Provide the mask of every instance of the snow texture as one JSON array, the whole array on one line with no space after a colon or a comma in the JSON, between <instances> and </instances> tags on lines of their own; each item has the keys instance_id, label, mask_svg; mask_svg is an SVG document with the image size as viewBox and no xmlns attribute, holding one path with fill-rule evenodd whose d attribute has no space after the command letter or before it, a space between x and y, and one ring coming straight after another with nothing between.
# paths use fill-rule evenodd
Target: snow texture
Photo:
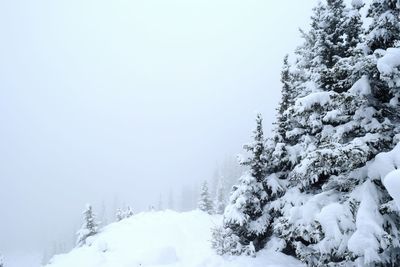
<instances>
[{"instance_id":1,"label":"snow texture","mask_svg":"<svg viewBox=\"0 0 400 267\"><path fill-rule=\"evenodd\" d=\"M304 266L293 258L269 249L258 252L257 258L242 256L220 257L210 248L211 229L221 222L221 216L216 215L211 216L201 211L193 211L185 213L179 213L168 210L167 211L140 213L131 217L103 228L99 234L95 236L90 246L86 245L82 247L76 248L67 254L55 256L47 267L146 267L248 267L287 267Z\"/></svg>"},{"instance_id":2,"label":"snow texture","mask_svg":"<svg viewBox=\"0 0 400 267\"><path fill-rule=\"evenodd\" d=\"M381 74L381 78L387 82L390 87L396 87L400 86L400 48L389 48L384 52L384 56L378 60L377 65L378 69Z\"/></svg>"},{"instance_id":3,"label":"snow texture","mask_svg":"<svg viewBox=\"0 0 400 267\"><path fill-rule=\"evenodd\" d=\"M400 170L394 170L387 174L384 179L383 182L388 192L394 200L397 205L397 206L400 211Z\"/></svg>"}]
</instances>

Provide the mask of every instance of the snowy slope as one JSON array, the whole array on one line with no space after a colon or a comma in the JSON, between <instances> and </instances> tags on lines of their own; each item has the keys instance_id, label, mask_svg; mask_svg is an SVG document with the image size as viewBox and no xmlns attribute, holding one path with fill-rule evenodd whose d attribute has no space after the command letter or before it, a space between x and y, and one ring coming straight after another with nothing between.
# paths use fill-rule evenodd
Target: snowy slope
<instances>
[{"instance_id":1,"label":"snowy slope","mask_svg":"<svg viewBox=\"0 0 400 267\"><path fill-rule=\"evenodd\" d=\"M260 252L257 258L241 257L218 257L210 247L211 229L221 222L221 216L211 216L200 211L194 211L183 213L171 211L156 212L141 213L132 217L110 225L104 228L101 233L88 242L92 245L74 249L68 254L55 256L47 267L132 267L140 266L155 267L161 266L168 267L235 267L296 266L302 266L299 262L292 258L276 252L264 250Z\"/></svg>"}]
</instances>

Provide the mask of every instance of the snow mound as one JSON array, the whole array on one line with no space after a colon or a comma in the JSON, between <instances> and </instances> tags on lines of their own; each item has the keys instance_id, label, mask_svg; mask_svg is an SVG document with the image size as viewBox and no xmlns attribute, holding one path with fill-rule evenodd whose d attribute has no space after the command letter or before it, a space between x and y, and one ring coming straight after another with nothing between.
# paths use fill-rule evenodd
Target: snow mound
<instances>
[{"instance_id":1,"label":"snow mound","mask_svg":"<svg viewBox=\"0 0 400 267\"><path fill-rule=\"evenodd\" d=\"M47 267L147 267L248 267L265 267L302 266L302 264L293 258L271 250L264 250L259 252L256 258L246 257L220 257L211 248L211 229L220 224L222 220L221 216L212 216L200 211L194 211L183 213L171 211L141 213L103 228L99 234L95 236L89 246L77 247L69 253L55 256Z\"/></svg>"}]
</instances>

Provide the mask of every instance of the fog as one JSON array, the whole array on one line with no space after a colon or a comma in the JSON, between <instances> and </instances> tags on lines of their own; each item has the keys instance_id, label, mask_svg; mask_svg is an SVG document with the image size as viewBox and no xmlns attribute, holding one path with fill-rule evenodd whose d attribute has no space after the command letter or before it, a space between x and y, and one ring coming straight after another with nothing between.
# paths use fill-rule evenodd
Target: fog
<instances>
[{"instance_id":1,"label":"fog","mask_svg":"<svg viewBox=\"0 0 400 267\"><path fill-rule=\"evenodd\" d=\"M0 251L23 250L42 251L59 239L73 239L84 204L90 202L98 208L105 203L108 210L116 203L128 203L137 211L146 210L148 206L156 203L160 194L166 197L171 190L178 192L183 185L194 184L211 177L216 165L226 158L241 152L242 144L249 140L257 111L263 113L266 133L271 130L280 94L280 71L283 57L299 44L298 27L307 28L312 7L316 1L293 1L177 0L91 0L14 0L0 2L0 182Z\"/></svg>"}]
</instances>

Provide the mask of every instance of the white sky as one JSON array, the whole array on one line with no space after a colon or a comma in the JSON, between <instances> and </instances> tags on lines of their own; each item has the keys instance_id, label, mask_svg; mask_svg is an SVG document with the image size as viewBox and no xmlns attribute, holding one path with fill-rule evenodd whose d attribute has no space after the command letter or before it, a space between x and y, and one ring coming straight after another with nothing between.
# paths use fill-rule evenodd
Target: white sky
<instances>
[{"instance_id":1,"label":"white sky","mask_svg":"<svg viewBox=\"0 0 400 267\"><path fill-rule=\"evenodd\" d=\"M314 1L198 0L13 0L0 2L0 215L0 250L38 248L68 231L74 231L75 221L86 202L99 203L103 200L110 201L116 196L138 209L143 209L156 201L160 192L166 194L172 188L209 178L217 162L223 160L225 156L240 153L242 144L248 141L257 111L263 112L267 132L271 127L280 93L280 73L282 58L299 44L298 27L306 28Z\"/></svg>"}]
</instances>

